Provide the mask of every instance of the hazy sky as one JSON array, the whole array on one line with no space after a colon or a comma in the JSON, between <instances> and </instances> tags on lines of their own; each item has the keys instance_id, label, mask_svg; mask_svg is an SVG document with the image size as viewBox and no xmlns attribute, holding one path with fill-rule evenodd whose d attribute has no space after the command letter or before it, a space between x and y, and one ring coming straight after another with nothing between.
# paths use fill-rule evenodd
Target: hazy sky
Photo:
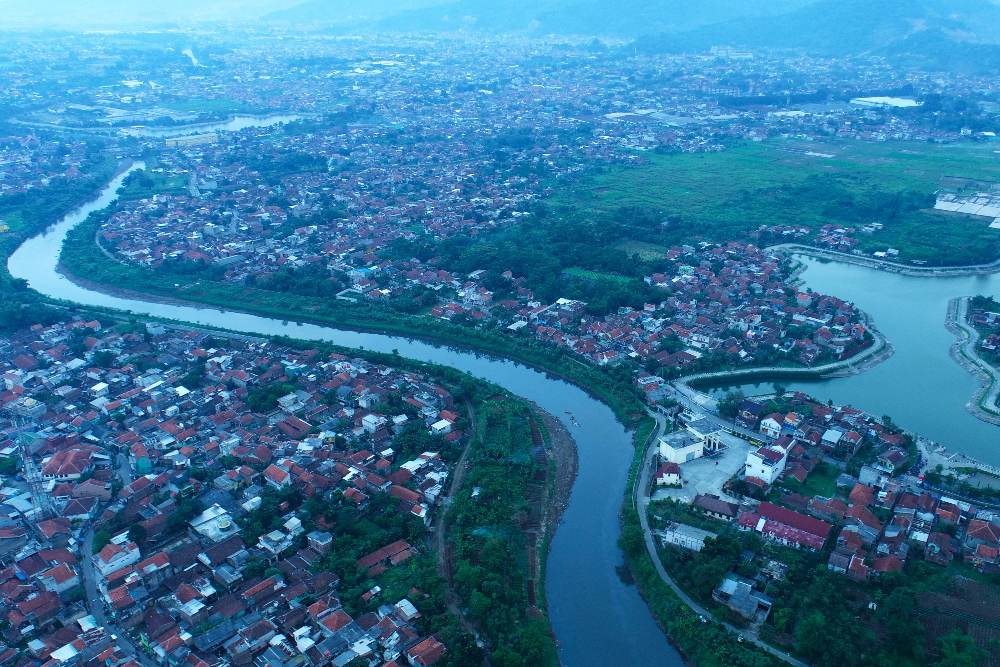
<instances>
[{"instance_id":1,"label":"hazy sky","mask_svg":"<svg viewBox=\"0 0 1000 667\"><path fill-rule=\"evenodd\" d=\"M302 0L0 0L0 28L43 27L111 28L132 24L204 21L232 19L253 19L269 12L299 4Z\"/></svg>"}]
</instances>

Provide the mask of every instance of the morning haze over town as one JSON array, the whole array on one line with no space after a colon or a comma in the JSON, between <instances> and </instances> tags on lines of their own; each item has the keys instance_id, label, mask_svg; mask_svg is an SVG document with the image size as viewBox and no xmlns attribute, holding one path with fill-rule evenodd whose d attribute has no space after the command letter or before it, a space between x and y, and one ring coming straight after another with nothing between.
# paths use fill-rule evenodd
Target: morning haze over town
<instances>
[{"instance_id":1,"label":"morning haze over town","mask_svg":"<svg viewBox=\"0 0 1000 667\"><path fill-rule=\"evenodd\" d=\"M0 667L1000 667L1000 0L0 0Z\"/></svg>"}]
</instances>

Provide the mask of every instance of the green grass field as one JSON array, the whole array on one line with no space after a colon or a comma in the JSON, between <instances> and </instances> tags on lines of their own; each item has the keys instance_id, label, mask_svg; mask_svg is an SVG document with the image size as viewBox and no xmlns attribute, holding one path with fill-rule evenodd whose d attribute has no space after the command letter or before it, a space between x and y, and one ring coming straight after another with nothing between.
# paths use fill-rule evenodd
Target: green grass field
<instances>
[{"instance_id":1,"label":"green grass field","mask_svg":"<svg viewBox=\"0 0 1000 667\"><path fill-rule=\"evenodd\" d=\"M187 191L188 178L184 175L175 175L143 171L137 176L129 179L120 192L120 199L125 200L133 200L147 198L157 194L181 194Z\"/></svg>"},{"instance_id":2,"label":"green grass field","mask_svg":"<svg viewBox=\"0 0 1000 667\"><path fill-rule=\"evenodd\" d=\"M827 223L858 225L881 221L886 229L871 236L861 236L863 250L899 247L905 259L947 263L958 263L1000 256L1000 231L988 229L986 220L931 212L934 193L942 187L956 185L958 178L1000 183L1000 143L941 145L914 143L877 144L852 141L811 142L776 140L759 143L743 143L719 153L648 155L648 165L629 168L613 168L564 189L548 201L559 212L586 221L614 220L624 208L640 209L664 220L663 229L624 242L640 251L700 238L715 240L737 239L764 225L805 225L815 229Z\"/></svg>"},{"instance_id":3,"label":"green grass field","mask_svg":"<svg viewBox=\"0 0 1000 667\"><path fill-rule=\"evenodd\" d=\"M631 283L634 279L613 273L594 271L578 267L572 267L563 272L570 276L593 282L608 282L623 285Z\"/></svg>"},{"instance_id":4,"label":"green grass field","mask_svg":"<svg viewBox=\"0 0 1000 667\"><path fill-rule=\"evenodd\" d=\"M667 250L666 246L638 241L625 241L616 246L616 249L621 250L631 255L637 255L644 261L656 260L662 258Z\"/></svg>"},{"instance_id":5,"label":"green grass field","mask_svg":"<svg viewBox=\"0 0 1000 667\"><path fill-rule=\"evenodd\" d=\"M0 230L4 230L6 232L17 232L23 225L23 217L20 212L15 211L5 214L0 214Z\"/></svg>"}]
</instances>

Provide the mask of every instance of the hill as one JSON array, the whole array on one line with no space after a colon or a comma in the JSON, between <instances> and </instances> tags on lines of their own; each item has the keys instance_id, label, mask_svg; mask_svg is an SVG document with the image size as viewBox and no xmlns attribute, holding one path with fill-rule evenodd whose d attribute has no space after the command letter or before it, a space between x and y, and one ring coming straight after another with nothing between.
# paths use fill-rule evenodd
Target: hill
<instances>
[{"instance_id":1,"label":"hill","mask_svg":"<svg viewBox=\"0 0 1000 667\"><path fill-rule=\"evenodd\" d=\"M818 55L841 56L869 53L916 60L929 65L943 65L961 69L983 66L977 60L990 55L1000 42L1000 5L991 0L821 0L776 16L746 18L707 25L679 34L664 33L641 38L637 45L645 51L700 51L719 44L755 49L801 49Z\"/></svg>"},{"instance_id":2,"label":"hill","mask_svg":"<svg viewBox=\"0 0 1000 667\"><path fill-rule=\"evenodd\" d=\"M363 27L370 27L377 22L401 14L418 11L438 5L449 4L449 0L366 0L362 3L355 0L307 0L292 7L273 12L265 16L264 20L273 23L282 23L304 25L345 25Z\"/></svg>"},{"instance_id":3,"label":"hill","mask_svg":"<svg viewBox=\"0 0 1000 667\"><path fill-rule=\"evenodd\" d=\"M294 8L269 15L269 20L303 23L321 23L347 25L358 28L375 27L388 30L419 31L521 32L543 34L590 35L628 38L653 32L670 32L690 29L743 17L770 16L802 7L815 0L702 0L698 3L687 0L620 0L616 2L605 0L464 0L369 0L363 4L350 0L308 0Z\"/></svg>"}]
</instances>

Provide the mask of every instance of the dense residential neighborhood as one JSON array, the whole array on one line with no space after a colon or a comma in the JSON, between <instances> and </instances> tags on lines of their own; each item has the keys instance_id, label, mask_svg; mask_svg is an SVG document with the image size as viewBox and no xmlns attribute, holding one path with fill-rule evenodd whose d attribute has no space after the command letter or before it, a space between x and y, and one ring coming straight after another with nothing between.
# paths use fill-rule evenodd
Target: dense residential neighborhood
<instances>
[{"instance_id":1,"label":"dense residential neighborhood","mask_svg":"<svg viewBox=\"0 0 1000 667\"><path fill-rule=\"evenodd\" d=\"M1000 309L992 276L1000 269L1000 33L1000 6L991 0L867 3L850 0L685 3L581 0L535 2L265 0L152 3L7 0L0 35L0 594L0 667L532 667L630 665L757 667L1000 667L1000 473L995 444L1000 417ZM41 32L18 23L27 10L48 14Z\"/></svg>"},{"instance_id":2,"label":"dense residential neighborhood","mask_svg":"<svg viewBox=\"0 0 1000 667\"><path fill-rule=\"evenodd\" d=\"M424 540L465 437L462 409L447 390L425 376L339 355L229 339L154 325L106 328L98 321L74 320L47 327L37 326L0 342L4 386L0 399L5 511L0 543L4 563L2 601L7 645L26 644L31 657L61 665L94 658L116 665L114 634L125 634L144 646L159 664L213 664L222 655L231 663L345 665L358 657L393 664L431 665L447 652L423 609L436 591L421 591L425 575L409 561L427 559ZM350 524L369 532L366 539L351 536Z\"/></svg>"}]
</instances>

